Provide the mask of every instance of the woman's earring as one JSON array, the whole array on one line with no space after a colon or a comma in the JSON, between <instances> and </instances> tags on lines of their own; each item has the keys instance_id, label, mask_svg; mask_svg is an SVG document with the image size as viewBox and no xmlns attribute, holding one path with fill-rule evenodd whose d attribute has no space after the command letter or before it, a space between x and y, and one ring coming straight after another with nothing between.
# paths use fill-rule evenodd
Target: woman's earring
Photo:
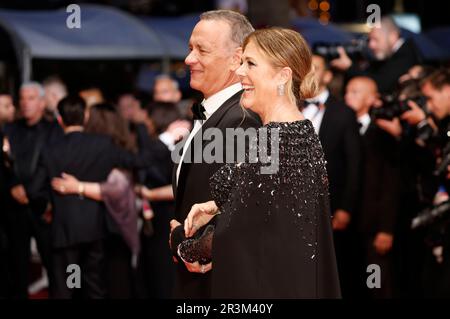
<instances>
[{"instance_id":1,"label":"woman's earring","mask_svg":"<svg viewBox=\"0 0 450 319\"><path fill-rule=\"evenodd\" d=\"M277 87L277 92L278 96L284 96L285 94L285 85L283 84L279 84Z\"/></svg>"}]
</instances>

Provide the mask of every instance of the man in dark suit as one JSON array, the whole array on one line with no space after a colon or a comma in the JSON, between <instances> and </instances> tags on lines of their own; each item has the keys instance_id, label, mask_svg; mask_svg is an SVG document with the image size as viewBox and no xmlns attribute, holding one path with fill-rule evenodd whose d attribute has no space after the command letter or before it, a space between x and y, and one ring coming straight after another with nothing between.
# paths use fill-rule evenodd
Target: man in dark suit
<instances>
[{"instance_id":1,"label":"man in dark suit","mask_svg":"<svg viewBox=\"0 0 450 319\"><path fill-rule=\"evenodd\" d=\"M192 33L189 43L190 53L185 60L191 71L190 84L192 88L201 92L204 96L203 104L193 110L196 116L194 126L184 145L179 166L175 164L173 185L176 202L176 220L183 223L193 204L211 201L209 185L210 178L226 161L206 163L202 156L203 150L208 144L202 137L202 132L214 127L225 135L226 128L239 128L258 127L262 125L258 117L249 111L245 114L239 103L242 92L242 87L235 72L240 65L242 50L241 46L245 37L253 31L253 27L243 15L228 10L219 10L203 13ZM210 275L208 271L211 267L202 267L198 263L191 264L179 262L177 266L177 274L175 288L175 297L182 298L208 298L210 294ZM223 144L223 157L235 147L236 142L229 145ZM174 221L171 224L172 229L179 224ZM196 158L201 158L200 162L191 161ZM199 138L201 144L197 145Z\"/></svg>"},{"instance_id":2,"label":"man in dark suit","mask_svg":"<svg viewBox=\"0 0 450 319\"><path fill-rule=\"evenodd\" d=\"M317 80L319 84L319 92L315 99L307 100L303 113L306 118L311 120L321 142L327 164L327 170L329 179L330 205L333 217L332 222L335 238L335 245L343 295L345 297L350 289L350 282L354 282L352 271L349 267L352 263L351 259L352 245L350 225L351 216L354 211L357 199L360 174L361 143L358 131L358 127L354 111L331 96L327 87L333 76L324 58L314 54L312 62L315 68Z\"/></svg>"},{"instance_id":3,"label":"man in dark suit","mask_svg":"<svg viewBox=\"0 0 450 319\"><path fill-rule=\"evenodd\" d=\"M83 128L86 106L84 100L77 96L67 97L60 101L58 109L65 134L61 141L45 149L41 156L38 169L32 183L27 188L27 193L32 200L50 200L52 204L52 220L51 229L53 249L53 270L51 277L54 281L54 285L50 292L53 298L70 298L74 296L74 290L68 287L66 281L69 274L67 268L71 264L79 265L81 272L81 293L88 298L105 298L104 272L103 267L104 255L102 241L104 237L106 228L106 211L103 202L84 197L84 184L79 182L77 195L64 195L64 188L56 192L51 189L50 184L51 179L65 173L76 176L79 180L96 183L104 182L114 167L130 167L133 162L133 156L115 145L110 137L100 135L84 133Z\"/></svg>"},{"instance_id":4,"label":"man in dark suit","mask_svg":"<svg viewBox=\"0 0 450 319\"><path fill-rule=\"evenodd\" d=\"M30 241L31 235L35 238L40 257L45 268L49 271L50 263L50 227L47 220L36 214L41 203L29 200L26 188L34 179L39 157L46 145L51 145L60 139L63 133L56 120L49 121L44 118L45 103L44 96L44 91L41 85L35 81L22 84L20 91L19 109L21 118L5 126L4 132L9 142L12 162L11 169L11 176L8 187L12 198L11 207L7 213L8 234L11 255L9 259L13 286L11 291L12 297L24 299L28 298L30 252Z\"/></svg>"},{"instance_id":5,"label":"man in dark suit","mask_svg":"<svg viewBox=\"0 0 450 319\"><path fill-rule=\"evenodd\" d=\"M380 27L374 26L369 33L369 48L375 58L375 61L371 61L369 67L364 70L358 69L342 48L339 51L340 57L330 62L331 66L343 71L346 71L350 78L357 75L365 75L374 79L381 93L390 93L396 89L399 77L407 72L411 67L420 63L420 56L414 44L411 40L405 40L400 37L400 30L391 17L386 16L381 19Z\"/></svg>"},{"instance_id":6,"label":"man in dark suit","mask_svg":"<svg viewBox=\"0 0 450 319\"><path fill-rule=\"evenodd\" d=\"M346 103L356 112L358 121L360 125L360 134L362 138L363 156L361 187L361 196L358 205L357 227L359 236L362 240L363 266L360 273L363 273L368 265L373 264L379 265L381 269L381 287L369 290L371 296L377 298L390 298L394 297L393 258L392 251L394 236L394 231L400 195L400 176L398 164L398 152L399 142L390 134L379 127L377 121L373 121L369 114L370 108L377 103L378 96L376 83L369 77L354 77L347 85L345 99ZM366 283L363 276L360 283Z\"/></svg>"}]
</instances>

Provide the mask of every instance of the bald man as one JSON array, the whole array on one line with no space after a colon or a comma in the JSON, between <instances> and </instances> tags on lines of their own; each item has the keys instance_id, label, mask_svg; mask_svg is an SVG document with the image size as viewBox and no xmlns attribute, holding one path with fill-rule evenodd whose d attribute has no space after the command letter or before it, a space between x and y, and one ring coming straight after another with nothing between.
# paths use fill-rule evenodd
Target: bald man
<instances>
[{"instance_id":1,"label":"bald man","mask_svg":"<svg viewBox=\"0 0 450 319\"><path fill-rule=\"evenodd\" d=\"M400 30L392 18L387 15L381 19L380 27L373 27L369 33L369 37L368 46L374 58L371 62L369 68L362 70L358 69L342 48L339 49L339 58L333 60L329 63L334 67L342 71L347 71L348 76L362 75L366 75L374 79L378 86L379 91L383 93L391 93L396 87L398 83L398 79L412 67L420 62L420 56L413 42L408 40L405 41L400 35Z\"/></svg>"},{"instance_id":2,"label":"bald man","mask_svg":"<svg viewBox=\"0 0 450 319\"><path fill-rule=\"evenodd\" d=\"M399 176L398 159L396 158L397 140L371 120L369 113L372 106L378 101L378 90L375 81L368 77L355 77L347 84L345 98L346 103L356 112L358 121L360 125L360 133L362 141L362 152L363 158L361 188L361 194L356 223L362 245L362 253L361 282L365 284L363 273L369 264L378 264L381 268L381 288L367 290L368 294L375 298L393 298L393 266L392 249L394 237L394 227L398 209L399 187Z\"/></svg>"}]
</instances>

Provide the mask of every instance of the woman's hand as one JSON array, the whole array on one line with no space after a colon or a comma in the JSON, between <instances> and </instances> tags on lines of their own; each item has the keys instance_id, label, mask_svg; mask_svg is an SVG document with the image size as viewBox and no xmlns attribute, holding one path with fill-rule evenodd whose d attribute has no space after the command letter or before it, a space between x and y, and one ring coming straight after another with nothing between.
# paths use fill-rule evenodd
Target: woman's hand
<instances>
[{"instance_id":1,"label":"woman's hand","mask_svg":"<svg viewBox=\"0 0 450 319\"><path fill-rule=\"evenodd\" d=\"M203 274L211 270L212 268L212 262L209 263L205 265L200 265L199 262L190 263L184 262L185 265L189 272L197 273L201 273Z\"/></svg>"},{"instance_id":2,"label":"woman's hand","mask_svg":"<svg viewBox=\"0 0 450 319\"><path fill-rule=\"evenodd\" d=\"M80 183L74 176L64 173L62 173L61 178L56 178L58 177L53 178L51 182L52 188L56 191L62 194L74 194L78 193Z\"/></svg>"},{"instance_id":3,"label":"woman's hand","mask_svg":"<svg viewBox=\"0 0 450 319\"><path fill-rule=\"evenodd\" d=\"M207 202L193 205L184 223L185 236L190 237L200 228L208 223L218 212L218 208L214 201L209 201Z\"/></svg>"}]
</instances>

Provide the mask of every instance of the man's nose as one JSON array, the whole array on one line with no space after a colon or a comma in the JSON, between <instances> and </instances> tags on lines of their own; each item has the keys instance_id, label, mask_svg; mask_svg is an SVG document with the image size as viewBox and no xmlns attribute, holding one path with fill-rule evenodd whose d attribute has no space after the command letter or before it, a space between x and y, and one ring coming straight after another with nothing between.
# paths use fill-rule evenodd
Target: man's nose
<instances>
[{"instance_id":1,"label":"man's nose","mask_svg":"<svg viewBox=\"0 0 450 319\"><path fill-rule=\"evenodd\" d=\"M195 63L196 61L197 60L193 51L191 51L187 56L185 59L185 64L187 65L191 65Z\"/></svg>"}]
</instances>

